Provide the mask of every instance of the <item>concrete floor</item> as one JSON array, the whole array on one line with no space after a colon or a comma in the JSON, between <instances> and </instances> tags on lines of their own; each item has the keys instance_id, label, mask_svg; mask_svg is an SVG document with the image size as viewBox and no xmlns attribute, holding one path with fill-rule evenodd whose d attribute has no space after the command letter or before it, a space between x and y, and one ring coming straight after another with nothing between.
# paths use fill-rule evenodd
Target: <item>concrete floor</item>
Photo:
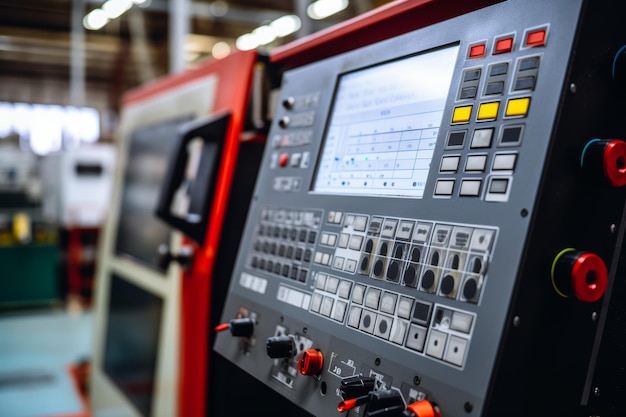
<instances>
[{"instance_id":1,"label":"concrete floor","mask_svg":"<svg viewBox=\"0 0 626 417\"><path fill-rule=\"evenodd\" d=\"M68 373L68 366L90 357L92 338L91 313L83 312L70 314L61 310L39 310L34 312L0 313L0 417L42 417L77 414L84 410L83 406Z\"/></svg>"}]
</instances>

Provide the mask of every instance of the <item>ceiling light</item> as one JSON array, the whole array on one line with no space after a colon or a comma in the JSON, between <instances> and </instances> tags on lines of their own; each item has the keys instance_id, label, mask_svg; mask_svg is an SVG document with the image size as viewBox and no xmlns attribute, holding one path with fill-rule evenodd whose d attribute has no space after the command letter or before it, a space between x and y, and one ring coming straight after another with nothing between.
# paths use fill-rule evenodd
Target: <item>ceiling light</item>
<instances>
[{"instance_id":1,"label":"ceiling light","mask_svg":"<svg viewBox=\"0 0 626 417\"><path fill-rule=\"evenodd\" d=\"M83 20L83 24L86 29L91 30L98 30L102 28L109 20L106 13L101 9L95 9L88 13Z\"/></svg>"},{"instance_id":2,"label":"ceiling light","mask_svg":"<svg viewBox=\"0 0 626 417\"><path fill-rule=\"evenodd\" d=\"M221 41L216 43L215 43L212 48L212 56L216 59L222 59L226 57L230 54L231 50L230 46L227 42Z\"/></svg>"},{"instance_id":3,"label":"ceiling light","mask_svg":"<svg viewBox=\"0 0 626 417\"><path fill-rule=\"evenodd\" d=\"M244 51L247 50L251 50L256 48L260 45L259 44L256 39L252 34L248 33L247 33L237 38L236 43L237 48Z\"/></svg>"},{"instance_id":4,"label":"ceiling light","mask_svg":"<svg viewBox=\"0 0 626 417\"><path fill-rule=\"evenodd\" d=\"M295 15L285 15L271 22L269 25L274 31L278 37L284 37L289 35L295 32L300 29L301 25L301 21L299 17Z\"/></svg>"},{"instance_id":5,"label":"ceiling light","mask_svg":"<svg viewBox=\"0 0 626 417\"><path fill-rule=\"evenodd\" d=\"M308 16L312 19L316 20L320 20L326 18L343 10L348 7L348 0L318 0L308 6L307 11Z\"/></svg>"},{"instance_id":6,"label":"ceiling light","mask_svg":"<svg viewBox=\"0 0 626 417\"><path fill-rule=\"evenodd\" d=\"M133 1L131 0L108 0L102 5L102 9L106 13L108 18L112 20L120 16L125 12L132 7Z\"/></svg>"},{"instance_id":7,"label":"ceiling light","mask_svg":"<svg viewBox=\"0 0 626 417\"><path fill-rule=\"evenodd\" d=\"M277 35L275 30L268 25L264 25L254 29L251 33L254 38L255 38L259 45L265 45L270 43L276 39Z\"/></svg>"}]
</instances>

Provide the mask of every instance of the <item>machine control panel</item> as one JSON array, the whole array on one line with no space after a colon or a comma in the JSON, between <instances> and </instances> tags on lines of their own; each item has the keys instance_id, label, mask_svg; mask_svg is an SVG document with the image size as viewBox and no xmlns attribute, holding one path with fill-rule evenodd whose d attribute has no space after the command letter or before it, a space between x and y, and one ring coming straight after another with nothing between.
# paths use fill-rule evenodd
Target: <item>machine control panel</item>
<instances>
[{"instance_id":1,"label":"machine control panel","mask_svg":"<svg viewBox=\"0 0 626 417\"><path fill-rule=\"evenodd\" d=\"M615 137L626 132L607 112L591 110L590 102L620 103L596 73L604 70L588 67L597 50L619 50L618 40L612 32L597 40L595 30L611 15L600 2L508 0L380 42L286 72L274 124L271 129L223 315L223 321L252 316L255 330L241 339L222 331L214 345L217 352L312 415L442 416L447 417L522 415L528 408L510 408L538 389L552 390L556 403L545 410L577 412L587 405L589 371L602 325L576 319L599 311L613 282L609 269L622 234L604 238L606 217L619 219L625 203L616 181L586 178L579 161L589 158L611 162L610 172L620 178L626 174L610 156L608 141L586 151L595 134ZM576 98L570 85L576 77L587 82L588 93L600 95L587 103ZM572 365L573 357L586 359L584 364ZM562 375L571 371L576 376L564 381ZM586 58L572 56L575 49Z\"/></svg>"}]
</instances>

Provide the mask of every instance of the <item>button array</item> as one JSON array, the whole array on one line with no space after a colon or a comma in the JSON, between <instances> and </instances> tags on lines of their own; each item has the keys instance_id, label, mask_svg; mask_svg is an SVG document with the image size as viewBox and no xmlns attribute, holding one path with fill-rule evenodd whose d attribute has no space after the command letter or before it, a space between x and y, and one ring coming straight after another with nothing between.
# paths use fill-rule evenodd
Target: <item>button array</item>
<instances>
[{"instance_id":1,"label":"button array","mask_svg":"<svg viewBox=\"0 0 626 417\"><path fill-rule=\"evenodd\" d=\"M354 330L369 334L398 346L402 346L421 355L442 361L458 367L463 366L471 338L475 315L466 311L456 310L437 304L383 289L375 286L362 284L324 273L318 272L315 276L314 292L311 299L309 311L331 320L341 323Z\"/></svg>"},{"instance_id":2,"label":"button array","mask_svg":"<svg viewBox=\"0 0 626 417\"><path fill-rule=\"evenodd\" d=\"M529 114L532 102L532 93L535 89L542 56L536 49L547 45L547 26L526 30L520 41L516 33L494 37L492 41L481 41L468 45L467 67L463 69L456 99L458 103L452 111L450 123L452 127L446 137L445 148L439 168L440 177L435 182L434 197L441 198L464 197L480 198L489 201L508 201L513 176L519 155L515 152L502 153L495 148L514 147L521 145L525 123L521 123Z\"/></svg>"},{"instance_id":3,"label":"button array","mask_svg":"<svg viewBox=\"0 0 626 417\"><path fill-rule=\"evenodd\" d=\"M318 238L318 230L322 221L322 210L312 210L308 211L265 208L262 212L249 254L248 266L256 271L263 271L267 273L300 282L306 283L314 253L314 248Z\"/></svg>"}]
</instances>

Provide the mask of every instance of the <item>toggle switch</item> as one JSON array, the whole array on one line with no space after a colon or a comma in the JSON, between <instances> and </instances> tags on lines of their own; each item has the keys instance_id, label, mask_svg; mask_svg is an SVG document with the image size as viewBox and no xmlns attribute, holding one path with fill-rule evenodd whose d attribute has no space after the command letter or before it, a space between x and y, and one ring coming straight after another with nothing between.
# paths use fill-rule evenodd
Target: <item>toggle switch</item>
<instances>
[{"instance_id":1,"label":"toggle switch","mask_svg":"<svg viewBox=\"0 0 626 417\"><path fill-rule=\"evenodd\" d=\"M558 294L566 298L573 295L579 300L585 302L594 302L600 299L605 293L608 283L608 270L603 260L597 255L589 252L579 251L572 248L568 248L560 252L553 261L551 275L553 285Z\"/></svg>"},{"instance_id":2,"label":"toggle switch","mask_svg":"<svg viewBox=\"0 0 626 417\"><path fill-rule=\"evenodd\" d=\"M581 157L581 167L593 176L598 177L602 176L614 187L621 187L626 185L626 142L619 139L593 139L585 145Z\"/></svg>"},{"instance_id":3,"label":"toggle switch","mask_svg":"<svg viewBox=\"0 0 626 417\"><path fill-rule=\"evenodd\" d=\"M403 417L441 417L441 413L439 407L427 400L421 400L413 403L407 406L406 410L402 414Z\"/></svg>"},{"instance_id":4,"label":"toggle switch","mask_svg":"<svg viewBox=\"0 0 626 417\"><path fill-rule=\"evenodd\" d=\"M298 370L302 375L315 376L320 374L323 368L323 356L320 350L316 349L309 349L304 351L303 351L298 362Z\"/></svg>"},{"instance_id":5,"label":"toggle switch","mask_svg":"<svg viewBox=\"0 0 626 417\"><path fill-rule=\"evenodd\" d=\"M266 344L267 353L269 357L274 359L283 358L290 358L294 356L296 349L294 339L290 336L274 336L268 338Z\"/></svg>"},{"instance_id":6,"label":"toggle switch","mask_svg":"<svg viewBox=\"0 0 626 417\"><path fill-rule=\"evenodd\" d=\"M254 328L254 321L249 318L237 318L231 320L227 323L223 323L216 326L214 330L217 332L221 332L226 330L230 330L232 336L237 337L244 337L248 338L252 336Z\"/></svg>"}]
</instances>

